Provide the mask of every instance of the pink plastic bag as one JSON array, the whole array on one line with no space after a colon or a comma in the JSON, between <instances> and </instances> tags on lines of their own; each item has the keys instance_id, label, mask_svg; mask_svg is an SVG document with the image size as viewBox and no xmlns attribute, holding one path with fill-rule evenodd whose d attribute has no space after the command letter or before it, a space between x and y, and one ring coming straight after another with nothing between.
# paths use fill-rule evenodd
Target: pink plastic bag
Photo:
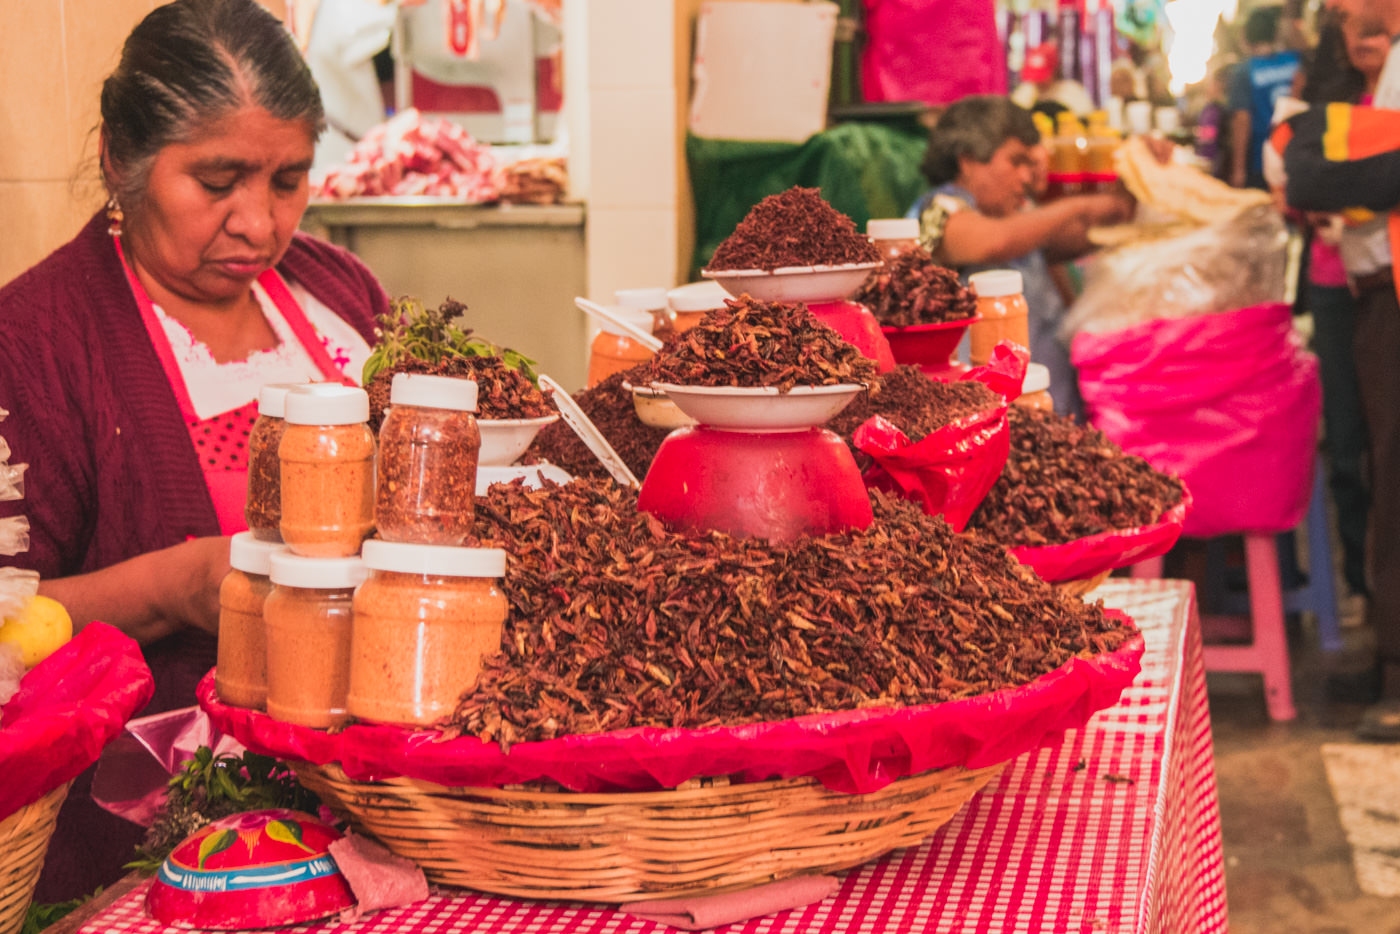
<instances>
[{"instance_id":1,"label":"pink plastic bag","mask_svg":"<svg viewBox=\"0 0 1400 934\"><path fill-rule=\"evenodd\" d=\"M856 448L874 460L863 475L867 486L896 494L919 503L926 515L942 515L959 533L1000 475L1009 454L1008 404L1019 395L1028 359L1027 351L1007 341L995 348L989 365L966 372L962 378L979 380L1004 398L1002 406L960 418L914 442L884 418L877 415L859 426L851 437Z\"/></svg>"},{"instance_id":2,"label":"pink plastic bag","mask_svg":"<svg viewBox=\"0 0 1400 934\"><path fill-rule=\"evenodd\" d=\"M670 789L695 776L734 775L745 781L812 776L829 789L851 793L874 792L898 778L956 764L977 768L1002 762L1037 746L1051 733L1083 726L1094 712L1114 704L1139 671L1144 642L1136 633L1115 652L1071 660L1027 685L945 703L901 708L864 708L771 722L699 729L644 727L516 744L506 754L496 745L471 736L442 741L436 731L356 723L335 734L277 721L261 712L225 706L216 697L212 672L201 682L196 695L215 725L253 750L294 762L339 763L353 780L374 780L402 776L453 786L499 786L547 779L579 792Z\"/></svg>"},{"instance_id":3,"label":"pink plastic bag","mask_svg":"<svg viewBox=\"0 0 1400 934\"><path fill-rule=\"evenodd\" d=\"M1008 90L1004 48L997 35L994 5L984 0L864 0L865 34L861 64L862 93L866 101L922 101L931 105L947 104L970 94L1004 94Z\"/></svg>"},{"instance_id":4,"label":"pink plastic bag","mask_svg":"<svg viewBox=\"0 0 1400 934\"><path fill-rule=\"evenodd\" d=\"M1191 491L1193 506L1182 533L1197 538L1229 533L1272 533L1293 528L1302 518L1310 498L1321 402L1317 359L1305 350L1292 325L1289 306L1277 302L1223 313L1152 321L1109 334L1076 334L1071 348L1089 421L1125 450L1147 459L1156 469L1177 474Z\"/></svg>"},{"instance_id":5,"label":"pink plastic bag","mask_svg":"<svg viewBox=\"0 0 1400 934\"><path fill-rule=\"evenodd\" d=\"M0 717L0 820L72 779L97 760L104 746L121 731L126 721L149 701L154 689L152 676L135 641L109 625L93 622L84 627L75 637L26 674L18 690Z\"/></svg>"}]
</instances>

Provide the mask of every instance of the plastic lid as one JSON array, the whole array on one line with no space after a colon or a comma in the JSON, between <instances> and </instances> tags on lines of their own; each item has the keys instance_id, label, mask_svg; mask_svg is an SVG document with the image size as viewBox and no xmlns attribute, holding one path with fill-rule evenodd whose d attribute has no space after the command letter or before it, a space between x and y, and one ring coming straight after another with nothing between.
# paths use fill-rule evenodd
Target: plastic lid
<instances>
[{"instance_id":1,"label":"plastic lid","mask_svg":"<svg viewBox=\"0 0 1400 934\"><path fill-rule=\"evenodd\" d=\"M663 309L667 307L667 290L663 287L652 287L614 290L614 298L616 303L625 307L649 310Z\"/></svg>"},{"instance_id":2,"label":"plastic lid","mask_svg":"<svg viewBox=\"0 0 1400 934\"><path fill-rule=\"evenodd\" d=\"M1048 391L1050 387L1050 373L1048 368L1045 364L1028 363L1022 389L1022 395L1043 391Z\"/></svg>"},{"instance_id":3,"label":"plastic lid","mask_svg":"<svg viewBox=\"0 0 1400 934\"><path fill-rule=\"evenodd\" d=\"M872 240L910 240L917 239L919 235L919 220L912 218L888 218L884 219L872 219L867 222L866 233Z\"/></svg>"},{"instance_id":4,"label":"plastic lid","mask_svg":"<svg viewBox=\"0 0 1400 934\"><path fill-rule=\"evenodd\" d=\"M716 280L705 280L700 282L690 283L670 289L667 296L671 309L676 312L701 312L724 307L729 294Z\"/></svg>"},{"instance_id":5,"label":"plastic lid","mask_svg":"<svg viewBox=\"0 0 1400 934\"><path fill-rule=\"evenodd\" d=\"M969 285L979 297L995 297L1022 294L1023 289L1022 273L1015 270L990 270L973 274L969 278Z\"/></svg>"},{"instance_id":6,"label":"plastic lid","mask_svg":"<svg viewBox=\"0 0 1400 934\"><path fill-rule=\"evenodd\" d=\"M367 568L394 572L481 578L502 578L506 568L506 552L502 549L461 547L398 543L372 539L365 542L362 549L362 558Z\"/></svg>"},{"instance_id":7,"label":"plastic lid","mask_svg":"<svg viewBox=\"0 0 1400 934\"><path fill-rule=\"evenodd\" d=\"M478 400L478 385L474 379L399 372L394 375L391 383L390 404L476 412Z\"/></svg>"},{"instance_id":8,"label":"plastic lid","mask_svg":"<svg viewBox=\"0 0 1400 934\"><path fill-rule=\"evenodd\" d=\"M369 416L368 394L362 388L329 384L318 384L315 388L299 387L287 392L284 417L289 424L315 425L337 425L367 423Z\"/></svg>"},{"instance_id":9,"label":"plastic lid","mask_svg":"<svg viewBox=\"0 0 1400 934\"><path fill-rule=\"evenodd\" d=\"M272 554L270 561L270 578L274 584L315 589L352 589L360 584L368 574L368 570L360 557L318 558L298 555L289 550Z\"/></svg>"},{"instance_id":10,"label":"plastic lid","mask_svg":"<svg viewBox=\"0 0 1400 934\"><path fill-rule=\"evenodd\" d=\"M645 308L613 305L609 309L628 322L650 333L654 329L655 319L650 310ZM609 322L600 322L603 332L631 339L631 336L615 325ZM660 308L665 306L665 295L662 291L663 300Z\"/></svg>"},{"instance_id":11,"label":"plastic lid","mask_svg":"<svg viewBox=\"0 0 1400 934\"><path fill-rule=\"evenodd\" d=\"M268 576L270 572L270 558L277 553L287 551L287 546L281 543L257 539L251 532L245 531L232 536L230 547L230 563L233 568L246 573Z\"/></svg>"},{"instance_id":12,"label":"plastic lid","mask_svg":"<svg viewBox=\"0 0 1400 934\"><path fill-rule=\"evenodd\" d=\"M321 382L317 383L300 382L302 383L280 383L266 384L260 390L257 398L259 415L276 418L284 418L286 395L293 390L319 391L327 387L336 387L342 384Z\"/></svg>"}]
</instances>

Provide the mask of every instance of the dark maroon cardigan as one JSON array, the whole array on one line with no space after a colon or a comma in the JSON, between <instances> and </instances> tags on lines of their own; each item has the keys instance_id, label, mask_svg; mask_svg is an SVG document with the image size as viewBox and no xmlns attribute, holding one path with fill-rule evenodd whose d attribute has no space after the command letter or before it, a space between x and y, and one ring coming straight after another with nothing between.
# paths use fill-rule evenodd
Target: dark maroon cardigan
<instances>
[{"instance_id":1,"label":"dark maroon cardigan","mask_svg":"<svg viewBox=\"0 0 1400 934\"><path fill-rule=\"evenodd\" d=\"M150 341L107 231L107 220L98 213L74 239L0 291L0 407L10 411L0 430L11 446L11 463L28 463L24 500L0 504L0 515L25 513L31 525L31 549L6 562L39 570L44 577L62 577L93 570L197 536L219 534L219 524L178 403ZM387 296L367 268L345 250L298 233L278 269L357 328L372 343L375 315L388 310Z\"/></svg>"},{"instance_id":2,"label":"dark maroon cardigan","mask_svg":"<svg viewBox=\"0 0 1400 934\"><path fill-rule=\"evenodd\" d=\"M11 448L10 463L27 463L24 500L0 503L0 515L27 514L31 527L31 549L0 563L37 569L47 579L84 573L197 536L220 534L216 514L177 401L152 346L100 213L70 242L0 290L0 408L10 411L0 430ZM142 830L97 808L89 796L92 769L78 778L61 812L36 897L38 901L57 901L85 894L118 878ZM374 316L388 311L388 297L368 269L344 249L298 234L278 268L373 341ZM186 630L144 647L156 681L156 694L146 714L194 704L193 686L214 662L215 640L206 633Z\"/></svg>"}]
</instances>

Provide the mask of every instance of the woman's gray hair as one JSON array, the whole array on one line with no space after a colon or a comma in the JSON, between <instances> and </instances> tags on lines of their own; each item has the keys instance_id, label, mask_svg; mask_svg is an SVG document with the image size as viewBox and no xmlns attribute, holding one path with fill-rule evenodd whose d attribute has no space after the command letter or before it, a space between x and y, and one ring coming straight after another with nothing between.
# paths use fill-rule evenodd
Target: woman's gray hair
<instances>
[{"instance_id":1,"label":"woman's gray hair","mask_svg":"<svg viewBox=\"0 0 1400 934\"><path fill-rule=\"evenodd\" d=\"M314 139L324 126L324 112L318 88L304 59L283 23L254 0L179 0L157 7L136 26L126 40L118 66L103 84L100 106L104 146L103 175L108 187L126 206L142 199L153 159L164 146L193 138L201 128L246 104L258 105L278 119L304 122Z\"/></svg>"},{"instance_id":2,"label":"woman's gray hair","mask_svg":"<svg viewBox=\"0 0 1400 934\"><path fill-rule=\"evenodd\" d=\"M977 95L963 98L949 106L940 116L931 130L921 170L930 183L935 186L954 181L959 175L961 157L967 157L980 164L990 161L997 149L1010 139L1017 139L1029 146L1040 142L1040 135L1030 112L1013 103L1007 97L994 95Z\"/></svg>"}]
</instances>

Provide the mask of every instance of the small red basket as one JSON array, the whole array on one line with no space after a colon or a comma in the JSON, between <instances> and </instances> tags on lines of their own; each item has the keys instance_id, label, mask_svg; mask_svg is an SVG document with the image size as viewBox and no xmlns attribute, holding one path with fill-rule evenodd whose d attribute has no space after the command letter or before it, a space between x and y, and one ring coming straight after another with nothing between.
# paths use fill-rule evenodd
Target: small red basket
<instances>
[{"instance_id":1,"label":"small red basket","mask_svg":"<svg viewBox=\"0 0 1400 934\"><path fill-rule=\"evenodd\" d=\"M882 326L882 331L889 343L897 364L908 364L923 367L946 368L964 333L971 324L981 319L975 315L969 318L946 322L902 327Z\"/></svg>"}]
</instances>

